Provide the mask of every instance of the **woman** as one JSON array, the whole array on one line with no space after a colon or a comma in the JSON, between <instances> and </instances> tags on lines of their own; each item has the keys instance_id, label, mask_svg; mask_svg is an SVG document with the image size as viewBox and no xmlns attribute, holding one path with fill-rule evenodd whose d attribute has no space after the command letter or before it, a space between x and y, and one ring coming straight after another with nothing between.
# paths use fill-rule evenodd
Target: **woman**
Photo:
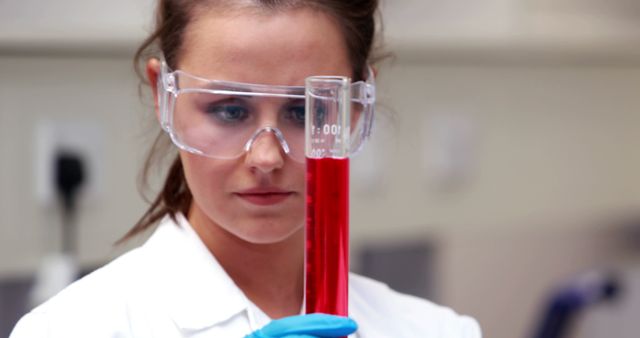
<instances>
[{"instance_id":1,"label":"woman","mask_svg":"<svg viewBox=\"0 0 640 338\"><path fill-rule=\"evenodd\" d=\"M180 150L170 169L162 192L139 222L124 238L136 235L161 220L157 230L145 244L77 282L20 320L11 337L339 337L354 333L358 337L481 337L476 321L420 299L397 293L379 283L353 274L350 278L350 318L324 315L300 315L303 303L304 247L304 159L302 134L304 129L304 101L289 93L296 92L309 75L340 75L373 82L368 67L374 36L376 1L266 0L227 1L223 0L160 0L155 32L145 41L136 58L156 54L146 61L146 72L155 97L155 109L160 123Z\"/></svg>"}]
</instances>

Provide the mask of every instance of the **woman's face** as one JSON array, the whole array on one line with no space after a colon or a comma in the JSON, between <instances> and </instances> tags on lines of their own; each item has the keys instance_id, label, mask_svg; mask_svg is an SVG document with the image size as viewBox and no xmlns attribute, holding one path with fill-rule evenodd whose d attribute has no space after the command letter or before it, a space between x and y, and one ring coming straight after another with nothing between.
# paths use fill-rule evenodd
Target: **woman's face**
<instances>
[{"instance_id":1,"label":"woman's face","mask_svg":"<svg viewBox=\"0 0 640 338\"><path fill-rule=\"evenodd\" d=\"M350 76L352 72L344 39L338 25L327 15L311 9L292 9L281 11L260 12L253 10L219 11L214 10L200 11L186 29L182 48L178 56L177 68L195 75L209 79L272 85L303 85L306 77L314 75L337 75ZM304 163L295 162L285 154L272 133L263 133L254 143L251 149L239 158L230 160L217 160L182 151L181 156L187 181L194 198L189 217L195 227L222 230L250 243L277 243L302 230L304 223L304 168ZM277 127L277 116L265 116L272 126ZM264 114L278 114L264 110Z\"/></svg>"}]
</instances>

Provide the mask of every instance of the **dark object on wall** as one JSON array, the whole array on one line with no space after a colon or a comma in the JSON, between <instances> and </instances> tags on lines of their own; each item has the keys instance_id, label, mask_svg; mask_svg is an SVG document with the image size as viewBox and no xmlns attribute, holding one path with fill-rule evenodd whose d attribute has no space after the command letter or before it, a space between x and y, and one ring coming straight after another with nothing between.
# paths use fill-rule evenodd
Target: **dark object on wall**
<instances>
[{"instance_id":1,"label":"dark object on wall","mask_svg":"<svg viewBox=\"0 0 640 338\"><path fill-rule=\"evenodd\" d=\"M27 301L28 296L33 284L33 278L12 278L0 281L0 337L8 337L11 331L21 316L25 314L28 310Z\"/></svg>"},{"instance_id":2,"label":"dark object on wall","mask_svg":"<svg viewBox=\"0 0 640 338\"><path fill-rule=\"evenodd\" d=\"M30 276L28 277L19 277L7 278L0 280L0 337L9 337L9 335L20 318L30 310L28 303L29 295L33 287L34 282L34 278ZM88 267L80 271L78 279L92 272L99 267Z\"/></svg>"},{"instance_id":3,"label":"dark object on wall","mask_svg":"<svg viewBox=\"0 0 640 338\"><path fill-rule=\"evenodd\" d=\"M75 252L75 242L76 236L75 217L78 193L83 184L86 180L86 176L84 162L82 156L73 152L65 151L61 151L56 155L55 168L55 186L63 207L63 251L73 255Z\"/></svg>"},{"instance_id":4,"label":"dark object on wall","mask_svg":"<svg viewBox=\"0 0 640 338\"><path fill-rule=\"evenodd\" d=\"M433 282L434 256L435 250L429 242L413 243L402 243L379 245L366 245L362 250L360 256L360 273L364 275L383 282L387 284L393 289L398 291L433 300L435 295Z\"/></svg>"},{"instance_id":5,"label":"dark object on wall","mask_svg":"<svg viewBox=\"0 0 640 338\"><path fill-rule=\"evenodd\" d=\"M620 236L623 240L623 243L630 246L630 249L635 250L636 252L640 251L640 216L637 212L631 214L625 215L620 219L615 221L614 224L616 224L620 230Z\"/></svg>"}]
</instances>

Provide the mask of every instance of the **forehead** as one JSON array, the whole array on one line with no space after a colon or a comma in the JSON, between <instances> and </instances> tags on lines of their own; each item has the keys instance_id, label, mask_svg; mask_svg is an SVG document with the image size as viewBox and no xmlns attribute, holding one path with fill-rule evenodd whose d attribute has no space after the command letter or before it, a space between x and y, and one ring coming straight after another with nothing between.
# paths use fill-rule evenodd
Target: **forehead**
<instances>
[{"instance_id":1,"label":"forehead","mask_svg":"<svg viewBox=\"0 0 640 338\"><path fill-rule=\"evenodd\" d=\"M320 11L308 8L300 8L277 11L258 11L247 9L240 9L229 11L217 11L213 9L202 9L186 27L182 48L178 55L177 68L207 78L231 81L280 85L303 85L306 77L314 75L336 75L351 76L352 71L344 37L337 23L328 15Z\"/></svg>"}]
</instances>

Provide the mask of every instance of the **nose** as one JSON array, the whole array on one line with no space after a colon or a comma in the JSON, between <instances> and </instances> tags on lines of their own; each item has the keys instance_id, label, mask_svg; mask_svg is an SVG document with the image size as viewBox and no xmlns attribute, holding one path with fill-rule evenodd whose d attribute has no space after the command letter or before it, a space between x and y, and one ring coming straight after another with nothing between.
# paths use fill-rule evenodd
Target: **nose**
<instances>
[{"instance_id":1,"label":"nose","mask_svg":"<svg viewBox=\"0 0 640 338\"><path fill-rule=\"evenodd\" d=\"M286 144L283 145L281 140L278 137L278 131L268 127L258 131L247 144L245 149L246 151L245 162L250 168L255 168L264 173L268 173L280 168L284 165L285 150Z\"/></svg>"}]
</instances>

